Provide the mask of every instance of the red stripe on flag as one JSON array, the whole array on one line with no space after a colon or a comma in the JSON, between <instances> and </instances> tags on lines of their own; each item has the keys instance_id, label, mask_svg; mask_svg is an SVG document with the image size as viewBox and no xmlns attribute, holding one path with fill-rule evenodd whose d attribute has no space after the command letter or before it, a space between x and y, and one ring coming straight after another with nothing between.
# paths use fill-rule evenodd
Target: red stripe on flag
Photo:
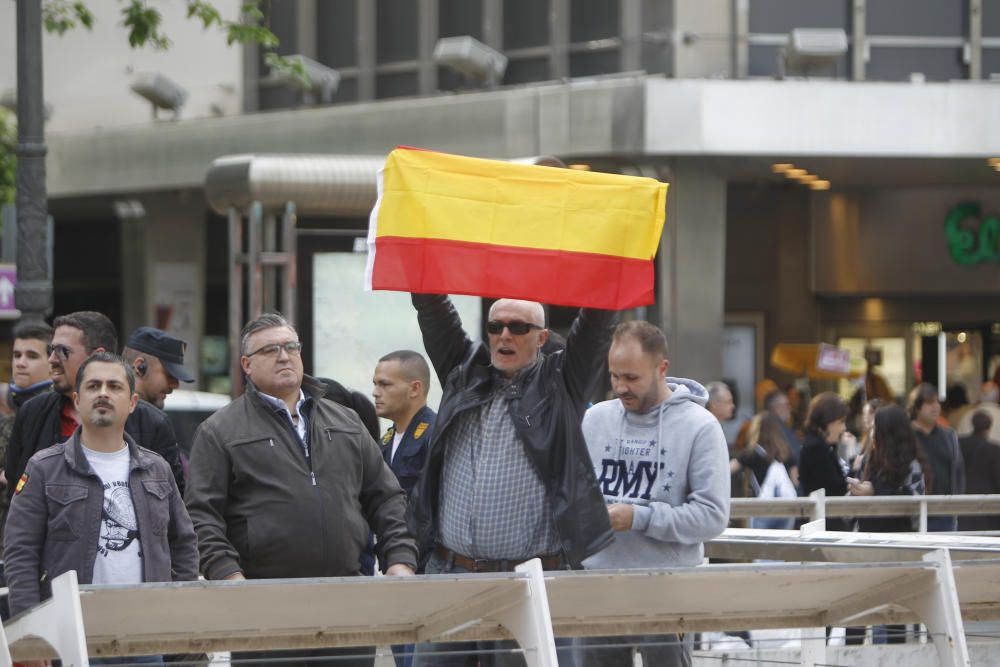
<instances>
[{"instance_id":1,"label":"red stripe on flag","mask_svg":"<svg viewBox=\"0 0 1000 667\"><path fill-rule=\"evenodd\" d=\"M376 251L372 280L373 289L421 293L464 294L494 298L511 298L531 300L554 305L579 306L616 310L651 304L655 302L653 261L605 255L534 249L436 239L381 236L376 239Z\"/></svg>"}]
</instances>

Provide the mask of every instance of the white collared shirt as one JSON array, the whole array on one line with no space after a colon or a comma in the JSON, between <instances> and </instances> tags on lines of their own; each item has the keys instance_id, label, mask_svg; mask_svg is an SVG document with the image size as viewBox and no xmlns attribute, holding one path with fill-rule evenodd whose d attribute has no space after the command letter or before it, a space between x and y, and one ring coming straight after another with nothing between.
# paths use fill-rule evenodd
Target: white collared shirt
<instances>
[{"instance_id":1,"label":"white collared shirt","mask_svg":"<svg viewBox=\"0 0 1000 667\"><path fill-rule=\"evenodd\" d=\"M258 392L261 397L267 402L271 404L278 412L284 413L295 430L301 442L304 444L308 441L306 437L308 428L302 407L306 400L306 396L300 387L299 397L295 405L295 417L290 413L285 402L277 398L262 392ZM306 454L308 457L308 449L306 449Z\"/></svg>"}]
</instances>

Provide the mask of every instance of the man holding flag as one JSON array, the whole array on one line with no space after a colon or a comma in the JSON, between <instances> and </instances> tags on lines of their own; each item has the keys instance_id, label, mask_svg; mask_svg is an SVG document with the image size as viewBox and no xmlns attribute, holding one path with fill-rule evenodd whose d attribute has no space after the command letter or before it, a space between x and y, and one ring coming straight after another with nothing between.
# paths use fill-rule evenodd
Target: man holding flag
<instances>
[{"instance_id":1,"label":"man holding flag","mask_svg":"<svg viewBox=\"0 0 1000 667\"><path fill-rule=\"evenodd\" d=\"M667 186L652 179L487 160L412 149L398 149L389 154L378 180L379 198L371 214L365 284L369 289L411 292L426 350L442 384L443 394L425 466L409 497L408 527L417 538L425 573L510 571L521 562L538 557L545 569L580 568L584 559L608 546L614 538L606 508L595 478L580 424L598 377L595 361L605 355L615 311L650 304L655 300L654 259L664 221ZM414 665L523 664L523 657L481 646L479 656L461 652L449 655L450 644L417 645ZM490 310L485 344L471 341L446 293L499 298ZM549 336L541 303L582 307L562 347L547 355L540 351Z\"/></svg>"},{"instance_id":2,"label":"man holding flag","mask_svg":"<svg viewBox=\"0 0 1000 667\"><path fill-rule=\"evenodd\" d=\"M539 352L548 335L540 303L502 299L493 304L487 325L488 345L469 340L448 297L415 294L411 297L417 310L425 346L444 389L425 468L411 494L408 516L409 529L417 536L426 573L511 571L518 563L538 557L545 569L580 568L583 559L606 547L613 538L607 511L591 468L580 426L595 380L593 359L603 353L609 339L613 311L582 309L569 334L566 349L546 357ZM473 665L477 658L468 654L421 656L421 652L462 650L461 645L419 644L414 665Z\"/></svg>"}]
</instances>

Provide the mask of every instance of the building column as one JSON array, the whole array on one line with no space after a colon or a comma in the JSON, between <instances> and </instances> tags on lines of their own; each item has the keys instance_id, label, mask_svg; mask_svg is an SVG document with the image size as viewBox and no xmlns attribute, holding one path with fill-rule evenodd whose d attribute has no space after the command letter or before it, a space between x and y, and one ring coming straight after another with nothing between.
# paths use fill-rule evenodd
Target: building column
<instances>
[{"instance_id":1,"label":"building column","mask_svg":"<svg viewBox=\"0 0 1000 667\"><path fill-rule=\"evenodd\" d=\"M657 260L658 299L657 303L658 323L667 335L671 375L688 377L703 383L719 379L721 372L722 339L724 320L726 222L726 181L705 167L677 160L659 178L670 183L667 199L667 215Z\"/></svg>"}]
</instances>

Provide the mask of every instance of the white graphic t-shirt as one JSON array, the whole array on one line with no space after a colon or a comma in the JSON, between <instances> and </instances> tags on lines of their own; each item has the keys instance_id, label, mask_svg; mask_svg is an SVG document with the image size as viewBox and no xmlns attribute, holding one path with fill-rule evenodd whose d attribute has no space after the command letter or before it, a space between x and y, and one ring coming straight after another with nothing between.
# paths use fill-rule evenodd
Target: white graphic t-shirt
<instances>
[{"instance_id":1,"label":"white graphic t-shirt","mask_svg":"<svg viewBox=\"0 0 1000 667\"><path fill-rule=\"evenodd\" d=\"M103 508L93 575L93 584L127 584L143 582L142 554L140 548L139 529L129 485L130 453L127 446L112 454L90 450L84 446L83 451L91 467L102 481L104 490Z\"/></svg>"}]
</instances>

